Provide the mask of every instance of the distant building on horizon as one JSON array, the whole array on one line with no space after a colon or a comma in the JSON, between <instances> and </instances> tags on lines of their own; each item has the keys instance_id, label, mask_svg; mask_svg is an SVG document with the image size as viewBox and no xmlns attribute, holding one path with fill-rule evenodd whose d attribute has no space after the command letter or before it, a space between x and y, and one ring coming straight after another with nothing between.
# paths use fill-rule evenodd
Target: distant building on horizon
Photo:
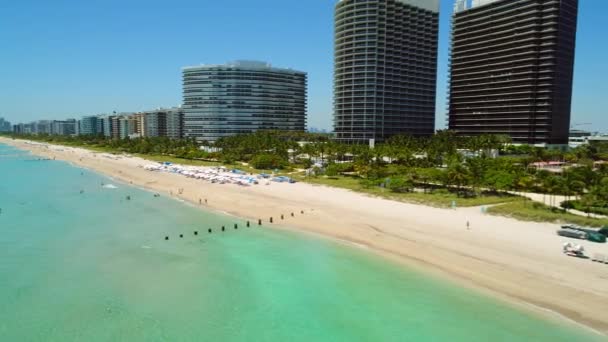
<instances>
[{"instance_id":1,"label":"distant building on horizon","mask_svg":"<svg viewBox=\"0 0 608 342\"><path fill-rule=\"evenodd\" d=\"M251 133L261 130L279 130L306 131L307 73L290 69L276 68L267 63L252 61L237 61L222 65L203 65L183 68L183 137L194 138L198 141L215 141L223 137L246 133Z\"/></svg>"},{"instance_id":2,"label":"distant building on horizon","mask_svg":"<svg viewBox=\"0 0 608 342\"><path fill-rule=\"evenodd\" d=\"M12 130L12 126L10 122L1 117L0 118L0 132L11 132Z\"/></svg>"},{"instance_id":3,"label":"distant building on horizon","mask_svg":"<svg viewBox=\"0 0 608 342\"><path fill-rule=\"evenodd\" d=\"M103 134L103 126L98 123L101 120L96 116L85 116L80 120L80 124L79 135L99 135Z\"/></svg>"},{"instance_id":4,"label":"distant building on horizon","mask_svg":"<svg viewBox=\"0 0 608 342\"><path fill-rule=\"evenodd\" d=\"M435 116L439 15L439 0L339 0L335 6L334 102L334 129L337 140L350 143L366 143L371 139L383 141L395 135L430 136L435 132Z\"/></svg>"},{"instance_id":5,"label":"distant building on horizon","mask_svg":"<svg viewBox=\"0 0 608 342\"><path fill-rule=\"evenodd\" d=\"M74 119L68 119L64 120L53 120L51 123L51 128L49 134L56 135L76 135L77 129L77 121Z\"/></svg>"},{"instance_id":6,"label":"distant building on horizon","mask_svg":"<svg viewBox=\"0 0 608 342\"><path fill-rule=\"evenodd\" d=\"M456 0L452 22L452 31L448 126L460 136L475 136L485 134L509 135L515 143L539 145L567 145L570 125L572 86L578 6L578 0L473 0Z\"/></svg>"},{"instance_id":7,"label":"distant building on horizon","mask_svg":"<svg viewBox=\"0 0 608 342\"><path fill-rule=\"evenodd\" d=\"M145 131L144 136L151 137L167 137L173 139L178 139L182 138L183 114L183 110L177 106L172 108L159 108L155 110L147 111L143 112L145 125Z\"/></svg>"},{"instance_id":8,"label":"distant building on horizon","mask_svg":"<svg viewBox=\"0 0 608 342\"><path fill-rule=\"evenodd\" d=\"M325 134L329 133L327 129L323 128L309 127L308 132L311 133L318 133Z\"/></svg>"},{"instance_id":9,"label":"distant building on horizon","mask_svg":"<svg viewBox=\"0 0 608 342\"><path fill-rule=\"evenodd\" d=\"M12 131L13 133L24 134L33 134L38 135L42 134L51 135L76 135L77 131L78 121L75 119L67 119L65 120L40 120L28 123L21 123L13 125L8 131Z\"/></svg>"},{"instance_id":10,"label":"distant building on horizon","mask_svg":"<svg viewBox=\"0 0 608 342\"><path fill-rule=\"evenodd\" d=\"M35 123L34 125L35 129L35 134L52 134L52 121L50 120L40 120L36 122Z\"/></svg>"}]
</instances>

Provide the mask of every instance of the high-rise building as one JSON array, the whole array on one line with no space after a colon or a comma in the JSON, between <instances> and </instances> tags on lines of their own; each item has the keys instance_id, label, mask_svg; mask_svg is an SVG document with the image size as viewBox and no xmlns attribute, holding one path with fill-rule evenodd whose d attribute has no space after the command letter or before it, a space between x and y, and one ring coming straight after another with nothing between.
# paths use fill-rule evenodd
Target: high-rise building
<instances>
[{"instance_id":1,"label":"high-rise building","mask_svg":"<svg viewBox=\"0 0 608 342\"><path fill-rule=\"evenodd\" d=\"M249 61L237 61L223 65L206 65L183 68L183 86L184 138L195 138L199 141L214 141L222 137L245 133L251 133L260 130L285 130L304 131L306 124L306 99L307 73L288 69L275 68L266 63Z\"/></svg>"},{"instance_id":2,"label":"high-rise building","mask_svg":"<svg viewBox=\"0 0 608 342\"><path fill-rule=\"evenodd\" d=\"M145 120L146 136L153 137L166 137L174 139L180 139L182 135L182 131L183 111L179 108L173 108L165 109L161 108L154 110L144 112Z\"/></svg>"},{"instance_id":3,"label":"high-rise building","mask_svg":"<svg viewBox=\"0 0 608 342\"><path fill-rule=\"evenodd\" d=\"M51 127L50 134L57 135L76 135L76 127L77 121L74 119L68 119L66 120L53 120L51 123Z\"/></svg>"},{"instance_id":4,"label":"high-rise building","mask_svg":"<svg viewBox=\"0 0 608 342\"><path fill-rule=\"evenodd\" d=\"M439 0L340 0L335 6L334 125L336 139L346 142L360 143L371 140L382 141L394 135L428 136L434 134L435 116L439 6Z\"/></svg>"},{"instance_id":5,"label":"high-rise building","mask_svg":"<svg viewBox=\"0 0 608 342\"><path fill-rule=\"evenodd\" d=\"M138 112L140 113L135 113L130 116L129 115L130 122L131 127L132 125L132 129L131 137L142 137L146 136L145 116L144 113Z\"/></svg>"},{"instance_id":6,"label":"high-rise building","mask_svg":"<svg viewBox=\"0 0 608 342\"><path fill-rule=\"evenodd\" d=\"M109 129L108 118L107 116L102 115L98 115L97 118L97 134L107 137L109 136L107 129Z\"/></svg>"},{"instance_id":7,"label":"high-rise building","mask_svg":"<svg viewBox=\"0 0 608 342\"><path fill-rule=\"evenodd\" d=\"M103 133L103 129L98 128L103 127L97 123L101 120L96 116L84 116L80 121L80 129L79 134L82 135L96 135L101 134Z\"/></svg>"},{"instance_id":8,"label":"high-rise building","mask_svg":"<svg viewBox=\"0 0 608 342\"><path fill-rule=\"evenodd\" d=\"M113 139L120 139L121 137L121 130L120 121L121 117L119 116L114 115L108 117L109 125L109 136Z\"/></svg>"},{"instance_id":9,"label":"high-rise building","mask_svg":"<svg viewBox=\"0 0 608 342\"><path fill-rule=\"evenodd\" d=\"M570 122L573 69L578 6L578 0L476 0L472 2L465 0L456 0L452 25L451 74L449 97L449 128L461 136L473 136L485 134L500 134L509 135L515 143L551 145L567 143Z\"/></svg>"},{"instance_id":10,"label":"high-rise building","mask_svg":"<svg viewBox=\"0 0 608 342\"><path fill-rule=\"evenodd\" d=\"M52 134L52 121L50 120L40 120L35 123L35 133L33 134Z\"/></svg>"},{"instance_id":11,"label":"high-rise building","mask_svg":"<svg viewBox=\"0 0 608 342\"><path fill-rule=\"evenodd\" d=\"M12 126L10 122L5 120L5 119L0 117L0 132L11 132L12 130Z\"/></svg>"}]
</instances>

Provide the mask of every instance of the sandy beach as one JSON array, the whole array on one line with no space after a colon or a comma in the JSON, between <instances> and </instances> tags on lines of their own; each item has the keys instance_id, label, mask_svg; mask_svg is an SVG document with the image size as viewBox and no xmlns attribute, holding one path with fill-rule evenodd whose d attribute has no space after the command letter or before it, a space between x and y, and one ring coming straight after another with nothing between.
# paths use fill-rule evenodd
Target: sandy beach
<instances>
[{"instance_id":1,"label":"sandy beach","mask_svg":"<svg viewBox=\"0 0 608 342\"><path fill-rule=\"evenodd\" d=\"M37 155L67 161L137 186L146 188L166 196L174 196L206 209L218 211L249 219L256 223L261 218L266 225L271 216L278 228L300 230L353 244L394 260L458 283L485 291L513 303L529 303L535 312L551 311L608 335L608 265L565 256L562 252L562 243L569 241L582 244L589 256L595 253L608 254L608 245L563 238L554 234L559 225L525 222L483 214L479 208L442 209L375 198L346 190L300 183L293 184L277 183L244 187L231 184L214 184L174 174L146 171L143 166L154 162L135 157L109 155L83 149L42 144L0 138L0 142L30 151Z\"/></svg>"}]
</instances>

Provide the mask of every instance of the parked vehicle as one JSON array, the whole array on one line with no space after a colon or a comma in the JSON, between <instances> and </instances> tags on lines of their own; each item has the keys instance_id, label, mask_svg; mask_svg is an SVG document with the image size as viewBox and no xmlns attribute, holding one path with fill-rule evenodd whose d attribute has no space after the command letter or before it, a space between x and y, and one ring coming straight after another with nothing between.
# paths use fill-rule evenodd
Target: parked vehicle
<instances>
[{"instance_id":1,"label":"parked vehicle","mask_svg":"<svg viewBox=\"0 0 608 342\"><path fill-rule=\"evenodd\" d=\"M590 232L592 233L588 233L588 235L587 239L590 241L600 243L605 243L607 239L605 235L601 234L598 232Z\"/></svg>"},{"instance_id":2,"label":"parked vehicle","mask_svg":"<svg viewBox=\"0 0 608 342\"><path fill-rule=\"evenodd\" d=\"M606 226L604 227L597 232L599 233L607 237L608 237L608 226Z\"/></svg>"},{"instance_id":3,"label":"parked vehicle","mask_svg":"<svg viewBox=\"0 0 608 342\"><path fill-rule=\"evenodd\" d=\"M601 243L605 243L606 241L606 235L605 235L599 232L601 231L594 228L584 227L576 225L568 224L569 225L564 225L563 224L562 229L568 229L586 233L587 235L586 239L593 242Z\"/></svg>"},{"instance_id":4,"label":"parked vehicle","mask_svg":"<svg viewBox=\"0 0 608 342\"><path fill-rule=\"evenodd\" d=\"M557 230L557 235L568 237L580 239L587 239L588 234L586 232L575 229L569 228L564 228Z\"/></svg>"}]
</instances>

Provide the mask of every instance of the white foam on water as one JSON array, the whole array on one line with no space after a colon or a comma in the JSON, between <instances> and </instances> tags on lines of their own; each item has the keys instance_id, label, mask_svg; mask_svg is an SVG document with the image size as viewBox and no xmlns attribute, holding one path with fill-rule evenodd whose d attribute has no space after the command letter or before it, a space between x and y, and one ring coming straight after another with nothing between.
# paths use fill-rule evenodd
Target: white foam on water
<instances>
[{"instance_id":1,"label":"white foam on water","mask_svg":"<svg viewBox=\"0 0 608 342\"><path fill-rule=\"evenodd\" d=\"M103 185L103 188L110 189L117 189L117 187L115 185L111 184L110 184Z\"/></svg>"}]
</instances>

